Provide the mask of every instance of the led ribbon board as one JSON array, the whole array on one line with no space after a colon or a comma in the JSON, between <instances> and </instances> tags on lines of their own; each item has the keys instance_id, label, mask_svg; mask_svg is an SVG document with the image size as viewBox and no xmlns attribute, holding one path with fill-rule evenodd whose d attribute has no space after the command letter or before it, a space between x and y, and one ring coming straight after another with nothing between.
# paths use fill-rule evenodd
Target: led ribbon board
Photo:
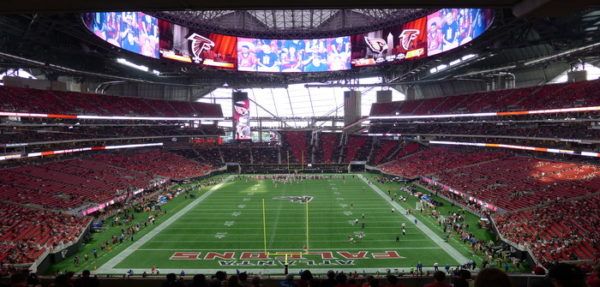
<instances>
[{"instance_id":1,"label":"led ribbon board","mask_svg":"<svg viewBox=\"0 0 600 287\"><path fill-rule=\"evenodd\" d=\"M122 145L100 146L86 147L73 149L59 150L49 151L35 152L24 154L15 154L0 156L0 161L16 159L39 157L54 155L67 154L94 151L105 150L128 149L134 148L153 147L163 146L163 143L150 143L146 144L136 144Z\"/></svg>"},{"instance_id":2,"label":"led ribbon board","mask_svg":"<svg viewBox=\"0 0 600 287\"><path fill-rule=\"evenodd\" d=\"M84 115L55 114L26 113L14 112L0 112L0 116L9 117L41 118L66 119L81 119L104 120L132 120L155 121L215 121L222 120L225 118L219 117L154 117L132 116L106 116Z\"/></svg>"},{"instance_id":3,"label":"led ribbon board","mask_svg":"<svg viewBox=\"0 0 600 287\"><path fill-rule=\"evenodd\" d=\"M494 148L501 148L542 152L560 154L565 154L582 156L593 157L600 157L600 153L596 152L582 151L567 150L563 149L559 149L540 147L536 147L516 145L489 143L458 142L452 141L429 141L430 144L446 145L467 146L472 146Z\"/></svg>"}]
</instances>

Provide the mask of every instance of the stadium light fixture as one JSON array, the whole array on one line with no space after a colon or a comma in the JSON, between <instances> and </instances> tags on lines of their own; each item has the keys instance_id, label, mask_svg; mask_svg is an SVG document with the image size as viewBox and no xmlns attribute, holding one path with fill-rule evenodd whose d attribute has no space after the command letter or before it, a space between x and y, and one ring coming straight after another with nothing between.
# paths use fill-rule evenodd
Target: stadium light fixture
<instances>
[{"instance_id":1,"label":"stadium light fixture","mask_svg":"<svg viewBox=\"0 0 600 287\"><path fill-rule=\"evenodd\" d=\"M146 72L149 72L149 68L147 66L141 65L136 64L129 61L123 58L118 58L116 61L121 64L139 70Z\"/></svg>"},{"instance_id":2,"label":"stadium light fixture","mask_svg":"<svg viewBox=\"0 0 600 287\"><path fill-rule=\"evenodd\" d=\"M539 58L534 60L528 61L523 64L526 66L533 65L538 63L553 59L573 53L600 46L600 42L597 42L592 44L581 47L571 49L552 55Z\"/></svg>"},{"instance_id":3,"label":"stadium light fixture","mask_svg":"<svg viewBox=\"0 0 600 287\"><path fill-rule=\"evenodd\" d=\"M466 61L470 59L478 57L478 55L476 54L469 54L464 56L460 59L463 61Z\"/></svg>"},{"instance_id":4,"label":"stadium light fixture","mask_svg":"<svg viewBox=\"0 0 600 287\"><path fill-rule=\"evenodd\" d=\"M458 78L463 77L477 75L483 74L496 72L501 71L508 70L516 68L516 65L507 65L509 66L504 66L492 69L476 71L467 73L460 75L454 76L454 78Z\"/></svg>"}]
</instances>

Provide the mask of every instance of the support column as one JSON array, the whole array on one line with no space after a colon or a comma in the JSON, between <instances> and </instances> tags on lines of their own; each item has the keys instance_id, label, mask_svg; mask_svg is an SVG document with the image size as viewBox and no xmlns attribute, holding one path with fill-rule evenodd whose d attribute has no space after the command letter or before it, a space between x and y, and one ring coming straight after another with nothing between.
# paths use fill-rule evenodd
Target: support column
<instances>
[{"instance_id":1,"label":"support column","mask_svg":"<svg viewBox=\"0 0 600 287\"><path fill-rule=\"evenodd\" d=\"M409 86L408 86L406 90L406 101L412 101L416 99L416 87L413 85Z\"/></svg>"},{"instance_id":2,"label":"support column","mask_svg":"<svg viewBox=\"0 0 600 287\"><path fill-rule=\"evenodd\" d=\"M390 90L381 90L376 92L376 102L379 103L387 103L392 101L392 91Z\"/></svg>"},{"instance_id":3,"label":"support column","mask_svg":"<svg viewBox=\"0 0 600 287\"><path fill-rule=\"evenodd\" d=\"M344 126L347 126L357 121L361 116L361 91L354 91L344 91Z\"/></svg>"}]
</instances>

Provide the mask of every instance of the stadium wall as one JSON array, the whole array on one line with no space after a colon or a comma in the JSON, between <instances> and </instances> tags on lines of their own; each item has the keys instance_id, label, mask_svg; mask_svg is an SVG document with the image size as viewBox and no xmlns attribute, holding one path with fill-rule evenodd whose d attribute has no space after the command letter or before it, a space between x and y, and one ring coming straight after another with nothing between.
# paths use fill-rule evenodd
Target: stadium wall
<instances>
[{"instance_id":1,"label":"stadium wall","mask_svg":"<svg viewBox=\"0 0 600 287\"><path fill-rule=\"evenodd\" d=\"M84 243L83 241L88 235L91 231L91 225L92 221L90 221L86 227L82 232L78 238L78 239L63 246L60 246L49 252L40 257L38 261L34 262L30 268L30 270L35 271L39 273L44 273L51 265L62 261L66 259L70 256L78 252Z\"/></svg>"}]
</instances>

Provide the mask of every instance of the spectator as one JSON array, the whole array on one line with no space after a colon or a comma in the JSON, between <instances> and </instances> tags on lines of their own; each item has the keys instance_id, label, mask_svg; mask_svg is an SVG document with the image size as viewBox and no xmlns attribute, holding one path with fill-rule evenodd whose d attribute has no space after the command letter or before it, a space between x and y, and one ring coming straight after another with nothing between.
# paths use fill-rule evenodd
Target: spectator
<instances>
[{"instance_id":1,"label":"spectator","mask_svg":"<svg viewBox=\"0 0 600 287\"><path fill-rule=\"evenodd\" d=\"M70 276L69 278L68 274L61 274L57 276L56 276L54 280L54 287L72 287L72 285L70 281Z\"/></svg>"},{"instance_id":2,"label":"spectator","mask_svg":"<svg viewBox=\"0 0 600 287\"><path fill-rule=\"evenodd\" d=\"M598 265L594 270L594 272L587 278L586 282L588 286L589 287L600 287L600 265Z\"/></svg>"},{"instance_id":3,"label":"spectator","mask_svg":"<svg viewBox=\"0 0 600 287\"><path fill-rule=\"evenodd\" d=\"M314 281L312 273L308 270L303 270L300 275L300 279L298 282L298 287L313 287L318 286L317 282L315 281Z\"/></svg>"},{"instance_id":4,"label":"spectator","mask_svg":"<svg viewBox=\"0 0 600 287\"><path fill-rule=\"evenodd\" d=\"M326 275L327 278L322 282L322 287L332 287L336 286L336 282L335 277L336 275L334 271L333 270L329 270Z\"/></svg>"},{"instance_id":5,"label":"spectator","mask_svg":"<svg viewBox=\"0 0 600 287\"><path fill-rule=\"evenodd\" d=\"M536 266L533 270L533 274L539 276L543 276L545 277L535 277L530 279L530 287L552 287L552 283L550 281L546 276L545 278L546 273L545 269L540 266Z\"/></svg>"},{"instance_id":6,"label":"spectator","mask_svg":"<svg viewBox=\"0 0 600 287\"><path fill-rule=\"evenodd\" d=\"M513 285L510 279L507 274L500 270L495 268L487 268L482 270L481 270L476 278L475 282L474 287L512 287Z\"/></svg>"},{"instance_id":7,"label":"spectator","mask_svg":"<svg viewBox=\"0 0 600 287\"><path fill-rule=\"evenodd\" d=\"M445 273L441 271L438 271L434 273L433 276L434 281L431 283L425 285L425 287L452 287L446 282L446 277Z\"/></svg>"},{"instance_id":8,"label":"spectator","mask_svg":"<svg viewBox=\"0 0 600 287\"><path fill-rule=\"evenodd\" d=\"M28 286L27 282L27 278L25 275L25 274L19 272L12 275L10 279L11 285L9 286L14 287L26 287Z\"/></svg>"},{"instance_id":9,"label":"spectator","mask_svg":"<svg viewBox=\"0 0 600 287\"><path fill-rule=\"evenodd\" d=\"M77 287L97 287L99 286L99 282L97 277L96 276L92 277L90 275L90 271L88 270L84 270L81 275L81 277L76 280L74 286Z\"/></svg>"},{"instance_id":10,"label":"spectator","mask_svg":"<svg viewBox=\"0 0 600 287\"><path fill-rule=\"evenodd\" d=\"M366 282L363 285L363 287L379 287L379 280L374 278L374 276L371 276L371 275L366 278Z\"/></svg>"},{"instance_id":11,"label":"spectator","mask_svg":"<svg viewBox=\"0 0 600 287\"><path fill-rule=\"evenodd\" d=\"M262 285L260 277L256 276L255 277L254 276L252 280L251 284L252 282L252 287L261 287Z\"/></svg>"},{"instance_id":12,"label":"spectator","mask_svg":"<svg viewBox=\"0 0 600 287\"><path fill-rule=\"evenodd\" d=\"M246 272L242 272L238 274L239 280L240 285L243 287L250 287L250 282L248 282L248 276Z\"/></svg>"},{"instance_id":13,"label":"spectator","mask_svg":"<svg viewBox=\"0 0 600 287\"><path fill-rule=\"evenodd\" d=\"M205 275L201 274L195 274L193 278L188 287L208 287L208 283L206 279Z\"/></svg>"},{"instance_id":14,"label":"spectator","mask_svg":"<svg viewBox=\"0 0 600 287\"><path fill-rule=\"evenodd\" d=\"M558 263L549 270L548 276L554 287L585 287L585 274L581 269L576 266L570 264L562 263Z\"/></svg>"},{"instance_id":15,"label":"spectator","mask_svg":"<svg viewBox=\"0 0 600 287\"><path fill-rule=\"evenodd\" d=\"M237 275L233 275L229 278L227 286L230 287L241 287L241 286L239 282L239 277Z\"/></svg>"},{"instance_id":16,"label":"spectator","mask_svg":"<svg viewBox=\"0 0 600 287\"><path fill-rule=\"evenodd\" d=\"M339 287L346 287L348 278L346 274L342 272L339 272L335 277L336 285L334 286Z\"/></svg>"},{"instance_id":17,"label":"spectator","mask_svg":"<svg viewBox=\"0 0 600 287\"><path fill-rule=\"evenodd\" d=\"M162 287L182 287L184 286L182 282L178 280L177 281L177 277L175 273L170 273L166 275L166 280L167 281L163 282Z\"/></svg>"},{"instance_id":18,"label":"spectator","mask_svg":"<svg viewBox=\"0 0 600 287\"><path fill-rule=\"evenodd\" d=\"M296 285L293 278L293 275L289 274L288 274L284 280L279 283L279 286L284 287L295 287Z\"/></svg>"},{"instance_id":19,"label":"spectator","mask_svg":"<svg viewBox=\"0 0 600 287\"><path fill-rule=\"evenodd\" d=\"M454 278L453 282L453 286L456 287L470 287L471 275L470 271L462 269L458 271L458 276Z\"/></svg>"},{"instance_id":20,"label":"spectator","mask_svg":"<svg viewBox=\"0 0 600 287\"><path fill-rule=\"evenodd\" d=\"M400 282L397 276L391 274L386 277L388 284L387 286L392 287L404 287L404 285L400 283ZM372 280L375 281L377 280Z\"/></svg>"}]
</instances>

